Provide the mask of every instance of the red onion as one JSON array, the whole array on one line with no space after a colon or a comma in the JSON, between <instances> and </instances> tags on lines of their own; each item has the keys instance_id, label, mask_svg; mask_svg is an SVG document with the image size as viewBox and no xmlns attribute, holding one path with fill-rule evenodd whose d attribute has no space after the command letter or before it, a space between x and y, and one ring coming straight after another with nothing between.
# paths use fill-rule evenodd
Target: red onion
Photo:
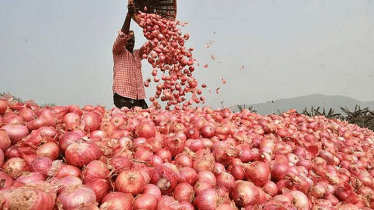
<instances>
[{"instance_id":1,"label":"red onion","mask_svg":"<svg viewBox=\"0 0 374 210\"><path fill-rule=\"evenodd\" d=\"M99 128L101 122L101 118L99 114L96 112L92 111L90 112L86 112L84 113L82 118L82 122L84 126L84 131L88 132L96 130Z\"/></svg>"},{"instance_id":2,"label":"red onion","mask_svg":"<svg viewBox=\"0 0 374 210\"><path fill-rule=\"evenodd\" d=\"M204 145L201 139L194 139L196 140L191 139L191 142L189 146L188 146L191 150L195 152L199 150L204 148Z\"/></svg>"},{"instance_id":3,"label":"red onion","mask_svg":"<svg viewBox=\"0 0 374 210\"><path fill-rule=\"evenodd\" d=\"M173 190L177 184L179 177L179 173L178 169L170 168L168 164L167 165L166 163L161 166L156 167L152 172L151 179L151 183L154 184L159 187L163 195L167 194L173 191Z\"/></svg>"},{"instance_id":4,"label":"red onion","mask_svg":"<svg viewBox=\"0 0 374 210\"><path fill-rule=\"evenodd\" d=\"M193 205L190 203L186 201L181 201L180 203L179 201L179 206L180 206L178 210L193 210L195 209Z\"/></svg>"},{"instance_id":5,"label":"red onion","mask_svg":"<svg viewBox=\"0 0 374 210\"><path fill-rule=\"evenodd\" d=\"M164 144L166 148L170 151L173 158L177 156L179 154L183 152L184 147L184 143L185 141L183 139L179 138L174 134L170 134L165 137L165 139Z\"/></svg>"},{"instance_id":6,"label":"red onion","mask_svg":"<svg viewBox=\"0 0 374 210\"><path fill-rule=\"evenodd\" d=\"M62 206L63 209L70 209L80 205L93 203L96 202L96 197L95 193L93 189L87 186L81 186L77 185L79 186L75 186L64 189L57 198L56 202L58 206L59 205L63 205Z\"/></svg>"},{"instance_id":7,"label":"red onion","mask_svg":"<svg viewBox=\"0 0 374 210\"><path fill-rule=\"evenodd\" d=\"M116 190L117 190L124 193L130 193L135 196L141 192L143 191L146 182L141 172L140 171L131 169L132 170L125 170L119 174L115 181L115 186Z\"/></svg>"},{"instance_id":8,"label":"red onion","mask_svg":"<svg viewBox=\"0 0 374 210\"><path fill-rule=\"evenodd\" d=\"M78 127L81 123L81 116L79 114L72 112L70 112L65 115L64 116L62 121L65 128L65 130L69 131L77 129Z\"/></svg>"},{"instance_id":9,"label":"red onion","mask_svg":"<svg viewBox=\"0 0 374 210\"><path fill-rule=\"evenodd\" d=\"M97 205L96 203L92 204L86 204L80 205L70 209L68 210L100 210Z\"/></svg>"},{"instance_id":10,"label":"red onion","mask_svg":"<svg viewBox=\"0 0 374 210\"><path fill-rule=\"evenodd\" d=\"M7 188L13 185L14 181L13 178L4 172L2 171L0 171L0 181L1 179L0 185L0 189Z\"/></svg>"},{"instance_id":11,"label":"red onion","mask_svg":"<svg viewBox=\"0 0 374 210\"><path fill-rule=\"evenodd\" d=\"M179 202L174 199L173 197L169 196L163 196L159 201L157 204L157 210L179 210L180 208Z\"/></svg>"},{"instance_id":12,"label":"red onion","mask_svg":"<svg viewBox=\"0 0 374 210\"><path fill-rule=\"evenodd\" d=\"M228 168L228 172L233 176L235 180L243 180L245 176L245 173L243 167L241 165L237 165L237 166L230 167Z\"/></svg>"},{"instance_id":13,"label":"red onion","mask_svg":"<svg viewBox=\"0 0 374 210\"><path fill-rule=\"evenodd\" d=\"M204 138L209 138L213 137L215 133L215 129L214 127L209 125L207 125L203 126L200 130L201 136Z\"/></svg>"},{"instance_id":14,"label":"red onion","mask_svg":"<svg viewBox=\"0 0 374 210\"><path fill-rule=\"evenodd\" d=\"M157 199L150 194L142 194L137 197L136 198L133 204L133 210L146 210L144 209L151 210L156 210L157 208Z\"/></svg>"},{"instance_id":15,"label":"red onion","mask_svg":"<svg viewBox=\"0 0 374 210\"><path fill-rule=\"evenodd\" d=\"M113 192L112 192L108 194L102 199L102 204L100 207L100 209L104 210L109 210L128 209L132 209L134 200L135 200L131 193Z\"/></svg>"},{"instance_id":16,"label":"red onion","mask_svg":"<svg viewBox=\"0 0 374 210\"><path fill-rule=\"evenodd\" d=\"M16 179L14 183L26 183L24 184L31 183L36 183L40 181L45 181L45 178L41 173L37 172L25 172Z\"/></svg>"},{"instance_id":17,"label":"red onion","mask_svg":"<svg viewBox=\"0 0 374 210\"><path fill-rule=\"evenodd\" d=\"M121 173L123 171L131 168L132 167L132 163L128 157L120 156L114 156L110 161L110 165L114 168L114 172L117 174Z\"/></svg>"},{"instance_id":18,"label":"red onion","mask_svg":"<svg viewBox=\"0 0 374 210\"><path fill-rule=\"evenodd\" d=\"M218 206L215 210L235 210L233 207L228 204L222 204Z\"/></svg>"},{"instance_id":19,"label":"red onion","mask_svg":"<svg viewBox=\"0 0 374 210\"><path fill-rule=\"evenodd\" d=\"M45 126L49 126L49 122L47 118L45 117L39 117L37 118L32 120L27 123L27 127L30 131L39 129L40 128Z\"/></svg>"},{"instance_id":20,"label":"red onion","mask_svg":"<svg viewBox=\"0 0 374 210\"><path fill-rule=\"evenodd\" d=\"M272 181L268 181L263 187L264 192L270 195L270 196L274 196L278 194L279 190L278 191L278 186Z\"/></svg>"},{"instance_id":21,"label":"red onion","mask_svg":"<svg viewBox=\"0 0 374 210\"><path fill-rule=\"evenodd\" d=\"M197 181L194 186L194 191L196 195L207 189L211 189L215 186L213 186L209 183L204 181Z\"/></svg>"},{"instance_id":22,"label":"red onion","mask_svg":"<svg viewBox=\"0 0 374 210\"><path fill-rule=\"evenodd\" d=\"M55 139L57 137L58 133L55 127L49 126L45 126L38 129L39 134L43 137L49 137L53 139Z\"/></svg>"},{"instance_id":23,"label":"red onion","mask_svg":"<svg viewBox=\"0 0 374 210\"><path fill-rule=\"evenodd\" d=\"M213 172L214 174L218 174L224 172L226 172L225 166L220 163L218 163L216 162L214 166L214 170ZM244 175L244 170L243 172L243 177Z\"/></svg>"},{"instance_id":24,"label":"red onion","mask_svg":"<svg viewBox=\"0 0 374 210\"><path fill-rule=\"evenodd\" d=\"M27 127L23 125L17 124L6 124L2 126L1 125L1 129L5 130L7 133L12 143L12 144L16 144L18 142L23 138L27 136L29 133L29 131Z\"/></svg>"},{"instance_id":25,"label":"red onion","mask_svg":"<svg viewBox=\"0 0 374 210\"><path fill-rule=\"evenodd\" d=\"M101 203L102 199L110 192L112 191L112 186L110 181L106 179L98 178L97 179L86 181L85 185L92 188L94 190L96 197L96 201L99 203Z\"/></svg>"},{"instance_id":26,"label":"red onion","mask_svg":"<svg viewBox=\"0 0 374 210\"><path fill-rule=\"evenodd\" d=\"M147 184L147 186L146 184L142 193L143 194L149 194L156 198L157 200L161 199L162 193L161 195L161 191L156 185L152 184Z\"/></svg>"},{"instance_id":27,"label":"red onion","mask_svg":"<svg viewBox=\"0 0 374 210\"><path fill-rule=\"evenodd\" d=\"M212 153L208 150L201 149L203 150L200 150L195 153L195 157L193 163L193 168L198 172L205 170L207 170L213 172L215 168L215 159Z\"/></svg>"},{"instance_id":28,"label":"red onion","mask_svg":"<svg viewBox=\"0 0 374 210\"><path fill-rule=\"evenodd\" d=\"M4 100L0 100L0 115L4 114L6 111L8 107L7 102Z\"/></svg>"},{"instance_id":29,"label":"red onion","mask_svg":"<svg viewBox=\"0 0 374 210\"><path fill-rule=\"evenodd\" d=\"M135 131L135 135L138 137L143 137L147 139L148 138L153 137L156 135L156 131L155 124L153 122L147 121L143 121L145 122L141 122L136 128Z\"/></svg>"},{"instance_id":30,"label":"red onion","mask_svg":"<svg viewBox=\"0 0 374 210\"><path fill-rule=\"evenodd\" d=\"M26 161L24 159L15 157L16 158L11 158L5 161L5 162L2 166L3 171L13 178L14 179L18 178L23 172L27 171L28 167L28 165Z\"/></svg>"},{"instance_id":31,"label":"red onion","mask_svg":"<svg viewBox=\"0 0 374 210\"><path fill-rule=\"evenodd\" d=\"M65 152L65 156L67 163L78 167L82 167L90 162L94 160L98 160L102 155L102 153L100 149L95 143L87 142L86 142L82 140L73 143L69 146L67 148Z\"/></svg>"},{"instance_id":32,"label":"red onion","mask_svg":"<svg viewBox=\"0 0 374 210\"><path fill-rule=\"evenodd\" d=\"M82 171L82 177L83 183L86 183L92 181L96 179L102 179L109 178L110 171L109 170L106 164L101 161L97 160L93 160L84 167Z\"/></svg>"},{"instance_id":33,"label":"red onion","mask_svg":"<svg viewBox=\"0 0 374 210\"><path fill-rule=\"evenodd\" d=\"M216 177L213 173L209 171L203 170L198 173L198 180L200 181L209 183L212 186L216 186L217 184Z\"/></svg>"},{"instance_id":34,"label":"red onion","mask_svg":"<svg viewBox=\"0 0 374 210\"><path fill-rule=\"evenodd\" d=\"M245 177L247 180L251 180L256 186L262 186L267 182L268 182L271 176L270 170L269 166L265 163L260 161L255 161L245 167Z\"/></svg>"},{"instance_id":35,"label":"red onion","mask_svg":"<svg viewBox=\"0 0 374 210\"><path fill-rule=\"evenodd\" d=\"M57 143L52 142L48 142L44 144L37 149L37 153L39 157L47 157L51 159L51 160L55 160L59 157L60 153L60 149Z\"/></svg>"},{"instance_id":36,"label":"red onion","mask_svg":"<svg viewBox=\"0 0 374 210\"><path fill-rule=\"evenodd\" d=\"M134 159L142 161L148 164L152 162L153 153L149 150L145 148L141 147L139 147L139 149L138 147L133 155Z\"/></svg>"},{"instance_id":37,"label":"red onion","mask_svg":"<svg viewBox=\"0 0 374 210\"><path fill-rule=\"evenodd\" d=\"M113 114L110 119L111 122L115 125L117 129L123 129L121 128L124 124L125 126L126 121L125 116L123 114L119 113L115 114Z\"/></svg>"},{"instance_id":38,"label":"red onion","mask_svg":"<svg viewBox=\"0 0 374 210\"><path fill-rule=\"evenodd\" d=\"M235 184L235 178L229 173L224 172L220 173L216 175L217 184L218 186L222 186L226 187L229 190L231 190L232 186L233 188Z\"/></svg>"},{"instance_id":39,"label":"red onion","mask_svg":"<svg viewBox=\"0 0 374 210\"><path fill-rule=\"evenodd\" d=\"M192 160L190 156L184 153L181 153L177 155L174 160L175 161L175 165L181 167L192 167Z\"/></svg>"},{"instance_id":40,"label":"red onion","mask_svg":"<svg viewBox=\"0 0 374 210\"><path fill-rule=\"evenodd\" d=\"M68 146L77 141L81 139L83 136L78 133L79 132L74 131L70 131L63 134L59 137L59 146L62 152L65 152Z\"/></svg>"},{"instance_id":41,"label":"red onion","mask_svg":"<svg viewBox=\"0 0 374 210\"><path fill-rule=\"evenodd\" d=\"M155 155L159 156L164 162L171 162L172 157L171 153L168 149L164 148L162 149L161 149L157 151L156 151Z\"/></svg>"},{"instance_id":42,"label":"red onion","mask_svg":"<svg viewBox=\"0 0 374 210\"><path fill-rule=\"evenodd\" d=\"M6 130L2 129L0 129L0 149L4 151L6 151L11 145L11 141Z\"/></svg>"},{"instance_id":43,"label":"red onion","mask_svg":"<svg viewBox=\"0 0 374 210\"><path fill-rule=\"evenodd\" d=\"M310 204L308 199L306 195L299 191L295 190L290 192L293 198L293 200L292 201L294 206L298 208L304 208L308 209L310 208Z\"/></svg>"},{"instance_id":44,"label":"red onion","mask_svg":"<svg viewBox=\"0 0 374 210\"><path fill-rule=\"evenodd\" d=\"M193 200L195 196L194 193L194 188L189 184L185 182L181 183L180 183L174 188L173 193L173 197L178 201L186 201L190 203L192 203Z\"/></svg>"},{"instance_id":45,"label":"red onion","mask_svg":"<svg viewBox=\"0 0 374 210\"><path fill-rule=\"evenodd\" d=\"M59 180L51 181L51 183L56 182L58 184L59 188L58 194L59 194L64 190L68 188L70 188L69 189L77 186L81 186L82 184L82 180L79 178L75 176L68 176L64 177Z\"/></svg>"},{"instance_id":46,"label":"red onion","mask_svg":"<svg viewBox=\"0 0 374 210\"><path fill-rule=\"evenodd\" d=\"M65 106L53 106L52 109L54 114L56 118L58 123L61 123L63 118L67 113L68 112L68 108Z\"/></svg>"},{"instance_id":47,"label":"red onion","mask_svg":"<svg viewBox=\"0 0 374 210\"><path fill-rule=\"evenodd\" d=\"M68 176L73 176L80 177L81 175L81 171L78 167L71 165L67 164L63 164L58 170L57 168L55 176L57 178L62 178Z\"/></svg>"},{"instance_id":48,"label":"red onion","mask_svg":"<svg viewBox=\"0 0 374 210\"><path fill-rule=\"evenodd\" d=\"M16 114L12 112L8 112L4 114L2 118L3 118L2 122L5 124L20 125L24 125L26 124L24 119L20 116L19 116Z\"/></svg>"},{"instance_id":49,"label":"red onion","mask_svg":"<svg viewBox=\"0 0 374 210\"><path fill-rule=\"evenodd\" d=\"M193 128L190 128L186 129L185 134L188 139L198 139L200 136L199 130L195 128L191 127Z\"/></svg>"},{"instance_id":50,"label":"red onion","mask_svg":"<svg viewBox=\"0 0 374 210\"><path fill-rule=\"evenodd\" d=\"M232 198L238 206L243 207L250 205L254 205L259 204L260 198L260 196L258 188L253 184L251 182L238 180L232 189L231 196Z\"/></svg>"},{"instance_id":51,"label":"red onion","mask_svg":"<svg viewBox=\"0 0 374 210\"><path fill-rule=\"evenodd\" d=\"M215 190L213 189L208 189L204 190L198 194L197 195L194 201L194 202L196 206L199 210L212 210L216 209L219 198L217 195Z\"/></svg>"},{"instance_id":52,"label":"red onion","mask_svg":"<svg viewBox=\"0 0 374 210\"><path fill-rule=\"evenodd\" d=\"M314 197L318 199L322 199L325 198L327 192L324 186L320 183L316 183L315 185L311 187L309 191L309 195Z\"/></svg>"},{"instance_id":53,"label":"red onion","mask_svg":"<svg viewBox=\"0 0 374 210\"><path fill-rule=\"evenodd\" d=\"M3 150L0 149L0 167L3 165L5 156Z\"/></svg>"},{"instance_id":54,"label":"red onion","mask_svg":"<svg viewBox=\"0 0 374 210\"><path fill-rule=\"evenodd\" d=\"M39 157L35 159L30 163L29 170L32 172L38 172L42 174L46 177L49 176L49 170L51 169L52 165L52 161L50 158L46 157Z\"/></svg>"},{"instance_id":55,"label":"red onion","mask_svg":"<svg viewBox=\"0 0 374 210\"><path fill-rule=\"evenodd\" d=\"M184 182L188 183L193 186L198 180L198 175L194 169L190 167L182 167L184 168L179 168L179 172L180 176L179 177L178 182Z\"/></svg>"}]
</instances>

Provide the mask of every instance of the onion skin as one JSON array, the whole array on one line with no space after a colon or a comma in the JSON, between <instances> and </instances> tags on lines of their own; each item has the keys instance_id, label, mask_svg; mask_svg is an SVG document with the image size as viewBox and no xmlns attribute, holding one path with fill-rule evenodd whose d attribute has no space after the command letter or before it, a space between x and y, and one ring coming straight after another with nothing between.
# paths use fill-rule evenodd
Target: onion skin
<instances>
[{"instance_id":1,"label":"onion skin","mask_svg":"<svg viewBox=\"0 0 374 210\"><path fill-rule=\"evenodd\" d=\"M3 205L2 206L3 209L20 209L41 210L49 210L53 209L55 204L54 199L55 198L48 193L36 188L30 187L20 187L9 191L10 192L5 192L5 194L3 200L0 197L0 201Z\"/></svg>"},{"instance_id":2,"label":"onion skin","mask_svg":"<svg viewBox=\"0 0 374 210\"><path fill-rule=\"evenodd\" d=\"M2 167L3 171L13 178L14 179L18 178L23 172L27 171L28 167L28 165L26 161L24 159L20 158L10 158L4 163Z\"/></svg>"}]
</instances>

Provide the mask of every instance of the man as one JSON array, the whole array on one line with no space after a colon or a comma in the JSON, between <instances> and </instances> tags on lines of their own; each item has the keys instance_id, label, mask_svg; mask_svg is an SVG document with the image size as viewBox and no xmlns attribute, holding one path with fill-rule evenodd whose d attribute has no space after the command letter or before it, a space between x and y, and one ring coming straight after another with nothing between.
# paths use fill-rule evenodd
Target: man
<instances>
[{"instance_id":1,"label":"man","mask_svg":"<svg viewBox=\"0 0 374 210\"><path fill-rule=\"evenodd\" d=\"M143 53L146 48L151 48L150 44L139 49L134 50L135 39L134 32L129 30L132 16L135 14L135 5L131 2L128 6L128 11L122 28L117 37L112 49L114 62L113 73L113 87L112 85L114 105L119 108L126 107L130 109L136 106L146 109L148 108L145 98L146 98L145 91L141 69L141 62Z\"/></svg>"}]
</instances>

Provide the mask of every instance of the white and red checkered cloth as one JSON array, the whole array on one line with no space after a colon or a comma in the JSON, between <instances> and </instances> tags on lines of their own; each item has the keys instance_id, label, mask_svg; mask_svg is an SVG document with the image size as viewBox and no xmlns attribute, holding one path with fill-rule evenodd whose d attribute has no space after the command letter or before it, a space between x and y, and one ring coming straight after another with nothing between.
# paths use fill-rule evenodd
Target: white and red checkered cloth
<instances>
[{"instance_id":1,"label":"white and red checkered cloth","mask_svg":"<svg viewBox=\"0 0 374 210\"><path fill-rule=\"evenodd\" d=\"M120 30L114 44L112 52L113 52L114 65L113 70L113 84L112 88L113 92L125 97L133 99L145 99L146 97L143 78L141 69L142 65L141 63L142 57L141 52L142 48L134 50L132 54L126 49L125 45L127 40L132 37L125 34Z\"/></svg>"}]
</instances>

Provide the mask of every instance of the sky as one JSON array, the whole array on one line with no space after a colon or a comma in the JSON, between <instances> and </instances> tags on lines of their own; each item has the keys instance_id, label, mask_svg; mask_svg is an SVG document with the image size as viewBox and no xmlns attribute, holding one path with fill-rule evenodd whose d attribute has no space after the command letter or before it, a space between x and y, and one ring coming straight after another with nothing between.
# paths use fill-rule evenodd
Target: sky
<instances>
[{"instance_id":1,"label":"sky","mask_svg":"<svg viewBox=\"0 0 374 210\"><path fill-rule=\"evenodd\" d=\"M190 35L190 39L186 42L186 47L194 47L193 56L199 64L193 74L200 84L204 83L209 87L203 91L207 106L214 108L225 107L240 104L252 104L312 94L339 95L346 96L363 101L374 101L374 0L202 0L177 0L177 20L189 23L180 30ZM72 105L101 105L109 109L113 107L112 90L113 61L111 51L115 39L123 23L127 10L127 0L104 0L1 0L0 8L0 93L7 92L24 100L33 100L39 104ZM131 27L136 33L136 49L146 41L139 26L132 20ZM143 78L151 78L152 67L143 59ZM146 91L147 97L153 96L156 89L153 83ZM222 78L226 80L226 84L222 83ZM208 64L207 69L202 66Z\"/></svg>"}]
</instances>

